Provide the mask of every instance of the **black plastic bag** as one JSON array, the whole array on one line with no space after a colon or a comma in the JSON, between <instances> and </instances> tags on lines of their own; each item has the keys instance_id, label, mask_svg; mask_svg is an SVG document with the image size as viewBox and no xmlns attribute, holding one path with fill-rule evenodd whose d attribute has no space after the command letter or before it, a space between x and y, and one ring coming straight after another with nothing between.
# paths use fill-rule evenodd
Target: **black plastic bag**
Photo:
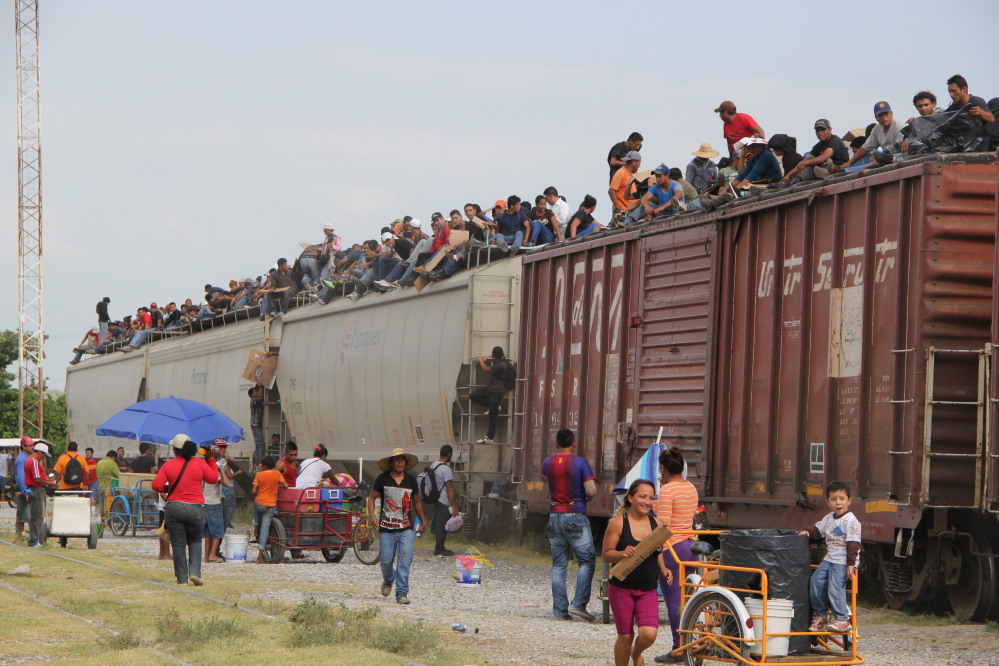
<instances>
[{"instance_id":1,"label":"black plastic bag","mask_svg":"<svg viewBox=\"0 0 999 666\"><path fill-rule=\"evenodd\" d=\"M983 121L969 112L970 104L958 111L936 113L926 116L916 116L910 125L903 129L903 133L908 137L908 154L950 153L975 152L981 142Z\"/></svg>"},{"instance_id":2,"label":"black plastic bag","mask_svg":"<svg viewBox=\"0 0 999 666\"><path fill-rule=\"evenodd\" d=\"M753 530L730 530L720 534L721 554L720 563L725 565L761 569L767 573L769 599L793 600L794 614L791 625L791 632L807 632L811 617L809 586L811 573L808 535L799 535L795 530L773 529L757 529ZM721 586L760 590L761 582L759 574L721 570L720 575ZM789 654L807 653L810 648L810 636L791 636L789 642ZM745 593L738 592L739 597L745 597Z\"/></svg>"}]
</instances>

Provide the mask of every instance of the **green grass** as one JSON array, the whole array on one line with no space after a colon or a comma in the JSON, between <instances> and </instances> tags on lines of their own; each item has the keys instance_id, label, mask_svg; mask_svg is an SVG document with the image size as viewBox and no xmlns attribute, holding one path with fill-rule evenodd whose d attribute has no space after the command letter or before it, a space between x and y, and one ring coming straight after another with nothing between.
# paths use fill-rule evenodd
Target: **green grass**
<instances>
[{"instance_id":1,"label":"green grass","mask_svg":"<svg viewBox=\"0 0 999 666\"><path fill-rule=\"evenodd\" d=\"M999 622L994 621L990 621L986 623L985 629L987 632L999 635Z\"/></svg>"}]
</instances>

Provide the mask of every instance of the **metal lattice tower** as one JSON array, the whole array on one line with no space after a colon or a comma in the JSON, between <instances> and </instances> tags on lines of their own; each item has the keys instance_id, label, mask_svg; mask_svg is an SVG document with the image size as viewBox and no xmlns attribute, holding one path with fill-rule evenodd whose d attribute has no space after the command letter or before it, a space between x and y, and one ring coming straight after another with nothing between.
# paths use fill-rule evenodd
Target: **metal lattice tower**
<instances>
[{"instance_id":1,"label":"metal lattice tower","mask_svg":"<svg viewBox=\"0 0 999 666\"><path fill-rule=\"evenodd\" d=\"M19 434L40 438L43 433L43 401L44 397L42 291L42 211L39 77L38 0L16 0L16 42L18 121L19 262L18 266L19 298L18 340L19 346Z\"/></svg>"}]
</instances>

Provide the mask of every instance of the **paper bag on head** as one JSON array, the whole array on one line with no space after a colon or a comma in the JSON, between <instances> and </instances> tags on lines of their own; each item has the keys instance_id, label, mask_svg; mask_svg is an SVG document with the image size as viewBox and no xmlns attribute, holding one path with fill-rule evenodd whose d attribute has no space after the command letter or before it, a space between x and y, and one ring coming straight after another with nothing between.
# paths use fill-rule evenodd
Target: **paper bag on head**
<instances>
[{"instance_id":1,"label":"paper bag on head","mask_svg":"<svg viewBox=\"0 0 999 666\"><path fill-rule=\"evenodd\" d=\"M273 387L278 360L277 356L268 356L265 352L254 349L249 352L248 360L243 372L242 377L248 381L261 384L269 389Z\"/></svg>"},{"instance_id":2,"label":"paper bag on head","mask_svg":"<svg viewBox=\"0 0 999 666\"><path fill-rule=\"evenodd\" d=\"M616 563L610 570L610 577L619 580L623 580L643 562L658 548L664 544L673 534L666 525L660 525L637 545L635 554Z\"/></svg>"}]
</instances>

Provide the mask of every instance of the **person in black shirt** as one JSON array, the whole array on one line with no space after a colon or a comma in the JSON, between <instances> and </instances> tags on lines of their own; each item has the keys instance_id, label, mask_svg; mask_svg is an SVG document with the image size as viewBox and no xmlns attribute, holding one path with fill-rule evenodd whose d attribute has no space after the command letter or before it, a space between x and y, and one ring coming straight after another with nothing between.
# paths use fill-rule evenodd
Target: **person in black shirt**
<instances>
[{"instance_id":1,"label":"person in black shirt","mask_svg":"<svg viewBox=\"0 0 999 666\"><path fill-rule=\"evenodd\" d=\"M488 375L488 382L486 386L480 386L472 391L469 396L471 400L488 408L489 423L487 435L479 440L478 444L492 444L495 437L497 426L499 406L507 390L505 380L509 369L509 362L505 357L502 347L494 346L490 359L482 356L475 357L481 368ZM491 364L486 361L491 360Z\"/></svg>"},{"instance_id":2,"label":"person in black shirt","mask_svg":"<svg viewBox=\"0 0 999 666\"><path fill-rule=\"evenodd\" d=\"M110 302L110 297L105 297L96 304L96 312L98 316L98 324L99 328L98 345L106 336L110 319L107 307Z\"/></svg>"},{"instance_id":3,"label":"person in black shirt","mask_svg":"<svg viewBox=\"0 0 999 666\"><path fill-rule=\"evenodd\" d=\"M131 465L133 472L146 474L155 473L157 470L155 458L150 453L151 445L146 442L140 442L139 447L139 456L132 460Z\"/></svg>"},{"instance_id":4,"label":"person in black shirt","mask_svg":"<svg viewBox=\"0 0 999 666\"><path fill-rule=\"evenodd\" d=\"M995 122L995 117L991 112L988 104L983 98L969 94L967 81L962 75L955 75L948 79L948 93L952 100L952 104L946 108L946 112L956 112L969 105L968 112L982 121L980 132L981 142L977 148L979 152L987 151L989 143L989 126Z\"/></svg>"},{"instance_id":5,"label":"person in black shirt","mask_svg":"<svg viewBox=\"0 0 999 666\"><path fill-rule=\"evenodd\" d=\"M620 142L611 147L607 157L607 161L610 169L609 182L613 179L614 173L626 163L622 159L628 152L635 151L640 151L643 144L643 136L637 132L632 132L626 141Z\"/></svg>"},{"instance_id":6,"label":"person in black shirt","mask_svg":"<svg viewBox=\"0 0 999 666\"><path fill-rule=\"evenodd\" d=\"M819 142L814 145L806 159L801 160L794 168L787 172L780 182L785 185L791 185L802 182L824 179L831 174L826 164L842 165L849 160L849 153L842 139L832 133L831 126L828 120L820 119L815 122L814 129Z\"/></svg>"},{"instance_id":7,"label":"person in black shirt","mask_svg":"<svg viewBox=\"0 0 999 666\"><path fill-rule=\"evenodd\" d=\"M379 531L379 555L383 578L380 593L387 598L394 584L398 604L409 604L409 575L412 562L415 534L422 534L426 527L426 521L416 479L408 473L417 463L417 456L407 453L401 448L397 448L378 462L382 473L376 478L368 499L368 511ZM421 524L414 528L411 515L414 508ZM381 510L376 514L376 502Z\"/></svg>"}]
</instances>

